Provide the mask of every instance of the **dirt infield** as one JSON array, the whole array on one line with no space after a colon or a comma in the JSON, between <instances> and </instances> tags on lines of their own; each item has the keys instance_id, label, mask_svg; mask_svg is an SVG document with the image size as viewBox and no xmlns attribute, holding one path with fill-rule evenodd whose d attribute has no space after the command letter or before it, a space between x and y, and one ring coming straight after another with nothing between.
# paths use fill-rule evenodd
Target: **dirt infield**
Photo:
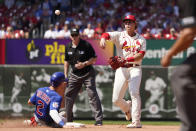
<instances>
[{"instance_id":1,"label":"dirt infield","mask_svg":"<svg viewBox=\"0 0 196 131\"><path fill-rule=\"evenodd\" d=\"M41 127L28 127L23 125L23 120L5 120L4 122L0 122L0 130L3 131L56 131L60 130L77 131L120 131L129 131L127 130L136 131L179 131L179 126L159 126L147 125L143 125L143 128L132 129L130 128L126 128L126 125L105 125L98 127L99 126L89 125L91 124L87 125L86 124L86 128L70 129L55 128Z\"/></svg>"}]
</instances>

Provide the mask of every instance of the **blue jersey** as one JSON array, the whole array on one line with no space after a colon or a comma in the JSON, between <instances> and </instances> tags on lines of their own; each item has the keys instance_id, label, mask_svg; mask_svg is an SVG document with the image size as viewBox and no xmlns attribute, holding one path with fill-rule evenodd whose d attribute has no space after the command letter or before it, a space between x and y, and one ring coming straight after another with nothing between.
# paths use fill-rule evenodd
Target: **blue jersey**
<instances>
[{"instance_id":1,"label":"blue jersey","mask_svg":"<svg viewBox=\"0 0 196 131\"><path fill-rule=\"evenodd\" d=\"M48 87L45 87L37 89L35 93L30 99L31 103L35 105L36 105L35 115L41 120L46 121L44 122L49 123L53 122L53 119L50 117L49 112L51 110L57 110L59 113L59 111L61 104L62 98L58 93L53 90L52 90Z\"/></svg>"}]
</instances>

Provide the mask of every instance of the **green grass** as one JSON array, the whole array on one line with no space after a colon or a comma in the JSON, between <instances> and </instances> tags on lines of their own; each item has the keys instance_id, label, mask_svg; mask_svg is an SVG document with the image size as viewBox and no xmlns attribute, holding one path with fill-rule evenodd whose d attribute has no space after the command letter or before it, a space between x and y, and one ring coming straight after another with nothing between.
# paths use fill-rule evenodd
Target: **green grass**
<instances>
[{"instance_id":1,"label":"green grass","mask_svg":"<svg viewBox=\"0 0 196 131\"><path fill-rule=\"evenodd\" d=\"M180 122L176 121L142 121L141 123L144 125L172 125L176 126L180 125ZM131 122L125 121L115 121L109 120L105 120L104 119L103 124L110 125L126 125L130 123ZM93 120L76 120L75 122L87 124L94 124L95 121Z\"/></svg>"},{"instance_id":2,"label":"green grass","mask_svg":"<svg viewBox=\"0 0 196 131\"><path fill-rule=\"evenodd\" d=\"M0 124L4 122L2 121L4 120L0 119Z\"/></svg>"}]
</instances>

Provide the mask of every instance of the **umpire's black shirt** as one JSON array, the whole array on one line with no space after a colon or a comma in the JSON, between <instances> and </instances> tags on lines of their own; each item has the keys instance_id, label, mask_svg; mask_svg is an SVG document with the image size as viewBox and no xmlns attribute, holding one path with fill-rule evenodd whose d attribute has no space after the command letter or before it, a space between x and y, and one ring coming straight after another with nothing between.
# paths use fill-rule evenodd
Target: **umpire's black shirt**
<instances>
[{"instance_id":1,"label":"umpire's black shirt","mask_svg":"<svg viewBox=\"0 0 196 131\"><path fill-rule=\"evenodd\" d=\"M79 69L75 68L75 64L77 64L77 62L84 62L90 59L91 58L95 58L97 57L94 50L91 45L87 42L81 39L80 40L80 41L77 47L76 48L72 47L72 42L71 42L66 46L65 53L65 61L66 61L70 64L72 69L72 73L73 73L78 76L80 76L84 75L88 72L89 72L90 69L93 68L92 65L87 66L81 69Z\"/></svg>"}]
</instances>

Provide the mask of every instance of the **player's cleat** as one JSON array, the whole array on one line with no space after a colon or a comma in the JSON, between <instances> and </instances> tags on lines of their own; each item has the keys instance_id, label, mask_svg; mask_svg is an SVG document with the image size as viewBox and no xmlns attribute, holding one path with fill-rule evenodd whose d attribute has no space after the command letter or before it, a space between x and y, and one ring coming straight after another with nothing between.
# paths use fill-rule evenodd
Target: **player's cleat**
<instances>
[{"instance_id":1,"label":"player's cleat","mask_svg":"<svg viewBox=\"0 0 196 131\"><path fill-rule=\"evenodd\" d=\"M38 123L36 122L35 117L33 117L30 119L31 123L30 125L33 126L37 126Z\"/></svg>"},{"instance_id":2,"label":"player's cleat","mask_svg":"<svg viewBox=\"0 0 196 131\"><path fill-rule=\"evenodd\" d=\"M131 101L127 101L127 102L129 105L129 111L127 112L125 112L125 116L127 121L129 121L131 118L131 103L132 105Z\"/></svg>"},{"instance_id":3,"label":"player's cleat","mask_svg":"<svg viewBox=\"0 0 196 131\"><path fill-rule=\"evenodd\" d=\"M23 123L24 126L30 126L31 124L31 120L24 120Z\"/></svg>"},{"instance_id":4,"label":"player's cleat","mask_svg":"<svg viewBox=\"0 0 196 131\"><path fill-rule=\"evenodd\" d=\"M132 123L127 125L126 127L129 128L142 128L141 122L139 121L135 121L137 122L132 122Z\"/></svg>"},{"instance_id":5,"label":"player's cleat","mask_svg":"<svg viewBox=\"0 0 196 131\"><path fill-rule=\"evenodd\" d=\"M38 123L36 122L35 117L33 117L29 120L25 120L23 121L23 125L28 126L37 126Z\"/></svg>"},{"instance_id":6,"label":"player's cleat","mask_svg":"<svg viewBox=\"0 0 196 131\"><path fill-rule=\"evenodd\" d=\"M103 125L102 121L96 121L94 125L97 126L102 126Z\"/></svg>"},{"instance_id":7,"label":"player's cleat","mask_svg":"<svg viewBox=\"0 0 196 131\"><path fill-rule=\"evenodd\" d=\"M85 124L78 123L72 122L68 122L62 127L65 128L81 128L85 127Z\"/></svg>"}]
</instances>

